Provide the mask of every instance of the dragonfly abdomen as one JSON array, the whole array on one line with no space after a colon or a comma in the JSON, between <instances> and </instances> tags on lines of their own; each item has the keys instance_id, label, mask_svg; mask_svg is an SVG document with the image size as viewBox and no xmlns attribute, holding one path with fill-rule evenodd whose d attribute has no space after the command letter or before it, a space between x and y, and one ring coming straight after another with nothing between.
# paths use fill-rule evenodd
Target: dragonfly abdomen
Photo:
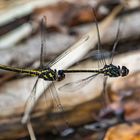
<instances>
[{"instance_id":1,"label":"dragonfly abdomen","mask_svg":"<svg viewBox=\"0 0 140 140\"><path fill-rule=\"evenodd\" d=\"M63 70L64 73L99 73L99 70Z\"/></svg>"},{"instance_id":2,"label":"dragonfly abdomen","mask_svg":"<svg viewBox=\"0 0 140 140\"><path fill-rule=\"evenodd\" d=\"M41 73L37 70L31 70L25 69L21 69L21 73L23 73L29 75L33 77L37 76Z\"/></svg>"},{"instance_id":3,"label":"dragonfly abdomen","mask_svg":"<svg viewBox=\"0 0 140 140\"><path fill-rule=\"evenodd\" d=\"M27 74L31 76L38 76L40 74L39 71L35 70L31 70L19 68L13 67L2 65L0 65L0 69L6 70L19 73Z\"/></svg>"}]
</instances>

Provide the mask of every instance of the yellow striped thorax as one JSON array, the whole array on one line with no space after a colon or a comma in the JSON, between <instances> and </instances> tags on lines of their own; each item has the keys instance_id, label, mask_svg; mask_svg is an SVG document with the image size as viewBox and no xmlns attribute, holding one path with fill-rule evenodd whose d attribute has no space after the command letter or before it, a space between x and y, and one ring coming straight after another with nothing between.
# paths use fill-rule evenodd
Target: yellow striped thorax
<instances>
[{"instance_id":1,"label":"yellow striped thorax","mask_svg":"<svg viewBox=\"0 0 140 140\"><path fill-rule=\"evenodd\" d=\"M52 70L51 68L46 68L48 69L41 70L40 73L39 78L41 78L48 81L60 81L64 79L65 77L65 73L64 75L63 70L59 70L57 71L56 69Z\"/></svg>"}]
</instances>

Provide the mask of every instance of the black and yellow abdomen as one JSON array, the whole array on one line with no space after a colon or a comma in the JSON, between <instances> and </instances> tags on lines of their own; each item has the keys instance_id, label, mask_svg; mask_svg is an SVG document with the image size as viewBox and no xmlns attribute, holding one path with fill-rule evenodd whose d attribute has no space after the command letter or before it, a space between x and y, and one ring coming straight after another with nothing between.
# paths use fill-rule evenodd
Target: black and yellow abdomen
<instances>
[{"instance_id":1,"label":"black and yellow abdomen","mask_svg":"<svg viewBox=\"0 0 140 140\"><path fill-rule=\"evenodd\" d=\"M6 70L14 72L26 74L34 77L35 76L36 76L40 75L40 71L36 70L25 69L19 68L9 66L1 65L0 63L0 69Z\"/></svg>"}]
</instances>

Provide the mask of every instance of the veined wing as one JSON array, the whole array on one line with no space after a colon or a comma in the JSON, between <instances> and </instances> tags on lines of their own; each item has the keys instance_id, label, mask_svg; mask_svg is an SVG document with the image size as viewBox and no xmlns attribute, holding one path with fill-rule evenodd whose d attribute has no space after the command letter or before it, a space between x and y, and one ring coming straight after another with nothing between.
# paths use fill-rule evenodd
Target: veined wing
<instances>
[{"instance_id":1,"label":"veined wing","mask_svg":"<svg viewBox=\"0 0 140 140\"><path fill-rule=\"evenodd\" d=\"M51 61L50 62L48 65L48 67L52 67L54 65L62 59L67 55L73 50L76 48L73 47L71 47L65 51L59 56L55 59ZM83 37L82 40L79 45L85 42L89 39L89 36L87 35Z\"/></svg>"},{"instance_id":2,"label":"veined wing","mask_svg":"<svg viewBox=\"0 0 140 140\"><path fill-rule=\"evenodd\" d=\"M41 43L40 58L40 69L43 69L44 61L44 50L46 46L45 36L46 34L45 35L45 30L46 28L45 27L46 17L43 17L40 24L41 36ZM39 75L35 83L31 92L31 96L30 94L29 99L34 99L35 102L35 97L37 84L39 80Z\"/></svg>"},{"instance_id":3,"label":"veined wing","mask_svg":"<svg viewBox=\"0 0 140 140\"><path fill-rule=\"evenodd\" d=\"M61 102L56 89L53 81L52 84L50 85L50 89L49 87L53 100L53 103L56 110L57 108L58 113L60 110L60 112L64 112L65 111L62 105L61 106ZM60 127L57 126L56 129L59 131L62 136L66 136L72 133L73 133L74 130L73 129L69 127L69 123L68 120L64 117L66 116L63 116L63 120L65 121L64 125Z\"/></svg>"},{"instance_id":4,"label":"veined wing","mask_svg":"<svg viewBox=\"0 0 140 140\"><path fill-rule=\"evenodd\" d=\"M92 75L84 79L79 80L75 82L68 83L59 88L60 91L65 91L68 92L66 91L70 92L75 91L81 88L82 87L84 87L86 85L95 78L98 74L93 74L95 75Z\"/></svg>"},{"instance_id":5,"label":"veined wing","mask_svg":"<svg viewBox=\"0 0 140 140\"><path fill-rule=\"evenodd\" d=\"M41 46L40 59L40 69L43 69L44 67L44 57L46 54L46 45L47 47L46 42L46 19L45 15L42 19L41 23L40 24L41 38Z\"/></svg>"},{"instance_id":6,"label":"veined wing","mask_svg":"<svg viewBox=\"0 0 140 140\"><path fill-rule=\"evenodd\" d=\"M90 51L82 60L82 61L87 59L100 60L102 59L102 55L106 58L110 58L112 53L106 50L92 50L94 51Z\"/></svg>"},{"instance_id":7,"label":"veined wing","mask_svg":"<svg viewBox=\"0 0 140 140\"><path fill-rule=\"evenodd\" d=\"M25 111L26 115L25 113L24 116L22 120L22 123L26 123L28 119L29 115L28 117L29 114L27 113L30 106L31 108L34 104L36 100L37 99L36 94L37 85L39 80L39 76L38 76L36 81L34 85L30 95L28 99L27 100L25 107ZM45 35L46 35L45 32L46 27L45 26L46 19L47 18L43 17L40 24L41 32L41 43L40 58L40 64L39 68L42 69L43 69L44 61L44 50L46 45L46 41L45 38L46 40Z\"/></svg>"},{"instance_id":8,"label":"veined wing","mask_svg":"<svg viewBox=\"0 0 140 140\"><path fill-rule=\"evenodd\" d=\"M36 99L35 94L36 96L36 90L37 84L39 80L39 77L37 77L37 80L36 80L30 95L27 100L25 106L25 112L24 117L22 119L22 123L25 124L29 119L28 113L25 113L29 111L27 110L29 109L28 106L33 106L34 103Z\"/></svg>"},{"instance_id":9,"label":"veined wing","mask_svg":"<svg viewBox=\"0 0 140 140\"><path fill-rule=\"evenodd\" d=\"M53 99L54 105L55 105L57 109L59 109L64 112L64 109L62 105L61 106L61 102L58 95L57 91L55 87L54 82L52 82L52 84L50 86L50 91Z\"/></svg>"}]
</instances>

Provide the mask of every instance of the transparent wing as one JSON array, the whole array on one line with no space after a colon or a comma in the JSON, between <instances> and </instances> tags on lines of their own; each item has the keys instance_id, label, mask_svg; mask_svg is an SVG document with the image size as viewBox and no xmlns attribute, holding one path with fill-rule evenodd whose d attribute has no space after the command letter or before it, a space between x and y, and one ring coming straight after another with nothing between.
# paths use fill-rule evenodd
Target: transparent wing
<instances>
[{"instance_id":1,"label":"transparent wing","mask_svg":"<svg viewBox=\"0 0 140 140\"><path fill-rule=\"evenodd\" d=\"M50 91L53 99L53 103L55 108L58 112L64 112L65 111L62 105L59 97L57 91L55 87L54 83L53 81L50 87ZM65 136L70 134L73 133L74 130L73 129L68 126L70 126L68 120L64 117L66 116L62 116L64 121L65 122L63 126L59 127L56 127L56 128L60 133L62 136Z\"/></svg>"},{"instance_id":2,"label":"transparent wing","mask_svg":"<svg viewBox=\"0 0 140 140\"><path fill-rule=\"evenodd\" d=\"M54 59L48 63L48 67L52 67L54 65L62 59L71 52L71 49L69 49L67 50L60 55L60 56L55 59Z\"/></svg>"},{"instance_id":3,"label":"transparent wing","mask_svg":"<svg viewBox=\"0 0 140 140\"><path fill-rule=\"evenodd\" d=\"M95 22L96 27L97 31L98 43L98 50L96 50L96 56L95 54L96 59L99 55L100 60L99 58L99 62L103 65L105 65L106 64L105 57L106 56L104 52L100 50L103 50L101 43L100 35L99 30L98 23L96 17L95 11L93 8L93 11ZM66 51L61 55L54 60L49 63L48 66L50 67L57 63L59 61L71 52L72 48L71 48ZM86 41L89 39L84 40Z\"/></svg>"},{"instance_id":4,"label":"transparent wing","mask_svg":"<svg viewBox=\"0 0 140 140\"><path fill-rule=\"evenodd\" d=\"M32 90L30 95L29 98L29 99L33 99L35 101L36 90L37 84L39 80L39 77L37 77L37 80L36 80Z\"/></svg>"},{"instance_id":5,"label":"transparent wing","mask_svg":"<svg viewBox=\"0 0 140 140\"><path fill-rule=\"evenodd\" d=\"M25 106L25 112L26 114L24 114L24 119L23 117L22 121L23 124L28 123L26 122L30 120L28 119L30 119L28 115L28 111L29 107L28 109L29 106L33 106L34 103L36 99L35 98L36 90L37 84L39 80L39 76L37 79L38 80L36 80L30 95L27 100ZM27 113L26 113L26 112L27 112Z\"/></svg>"},{"instance_id":6,"label":"transparent wing","mask_svg":"<svg viewBox=\"0 0 140 140\"><path fill-rule=\"evenodd\" d=\"M44 63L44 58L46 50L45 51L46 47L46 17L43 17L40 24L41 36L41 46L40 59L40 69L43 69Z\"/></svg>"},{"instance_id":7,"label":"transparent wing","mask_svg":"<svg viewBox=\"0 0 140 140\"><path fill-rule=\"evenodd\" d=\"M112 54L112 53L106 50L92 50L94 51L90 51L82 60L91 59L95 60L99 60L102 59L102 55L106 58L110 58Z\"/></svg>"},{"instance_id":8,"label":"transparent wing","mask_svg":"<svg viewBox=\"0 0 140 140\"><path fill-rule=\"evenodd\" d=\"M46 47L45 34L45 28L46 30L45 26L46 22L46 17L43 17L40 24L41 32L41 45L40 60L40 69L43 69L44 59L44 47ZM30 95L28 99L28 100L32 100L32 98L35 102L35 97L37 84L39 80L39 77L37 77L37 79L34 85Z\"/></svg>"},{"instance_id":9,"label":"transparent wing","mask_svg":"<svg viewBox=\"0 0 140 140\"><path fill-rule=\"evenodd\" d=\"M111 57L110 64L112 64L114 55L116 50L116 48L119 42L120 26L121 20L120 18L118 25L118 29L116 34L116 38L113 46L112 53Z\"/></svg>"},{"instance_id":10,"label":"transparent wing","mask_svg":"<svg viewBox=\"0 0 140 140\"><path fill-rule=\"evenodd\" d=\"M100 34L99 30L98 23L96 16L96 13L94 8L92 8L92 10L95 22L97 33L98 41L98 45L97 43L98 47L98 51L103 50L101 43ZM105 65L106 63L105 58L103 54L101 54L102 59L98 61L102 64Z\"/></svg>"},{"instance_id":11,"label":"transparent wing","mask_svg":"<svg viewBox=\"0 0 140 140\"><path fill-rule=\"evenodd\" d=\"M92 75L84 79L79 80L79 81L68 83L59 88L60 91L65 91L68 92L66 91L70 92L75 91L81 88L82 86L82 88L91 81L94 79L92 78L94 78L99 74L95 74L93 75Z\"/></svg>"},{"instance_id":12,"label":"transparent wing","mask_svg":"<svg viewBox=\"0 0 140 140\"><path fill-rule=\"evenodd\" d=\"M107 89L107 81L108 77L104 77L103 86L103 91L102 92L103 96L104 106L108 106L110 104L110 100L106 87Z\"/></svg>"},{"instance_id":13,"label":"transparent wing","mask_svg":"<svg viewBox=\"0 0 140 140\"><path fill-rule=\"evenodd\" d=\"M46 22L46 17L43 17L40 24L41 34L41 44L40 59L40 69L43 69L44 59L44 50L46 46L45 34L46 26L45 28ZM31 98L35 100L36 89L38 81L39 81L39 77L38 77L35 83L31 92L31 95L29 96L30 100Z\"/></svg>"},{"instance_id":14,"label":"transparent wing","mask_svg":"<svg viewBox=\"0 0 140 140\"><path fill-rule=\"evenodd\" d=\"M50 67L54 65L62 59L67 55L73 50L76 48L70 47L70 48L63 52L60 56L55 59L51 61L50 62L48 65ZM87 41L89 38L89 36L85 36L83 39L83 43Z\"/></svg>"},{"instance_id":15,"label":"transparent wing","mask_svg":"<svg viewBox=\"0 0 140 140\"><path fill-rule=\"evenodd\" d=\"M64 111L64 109L62 105L61 106L61 102L58 95L57 91L55 87L54 83L53 81L50 87L50 91L53 99L53 102L57 109L61 111Z\"/></svg>"}]
</instances>

